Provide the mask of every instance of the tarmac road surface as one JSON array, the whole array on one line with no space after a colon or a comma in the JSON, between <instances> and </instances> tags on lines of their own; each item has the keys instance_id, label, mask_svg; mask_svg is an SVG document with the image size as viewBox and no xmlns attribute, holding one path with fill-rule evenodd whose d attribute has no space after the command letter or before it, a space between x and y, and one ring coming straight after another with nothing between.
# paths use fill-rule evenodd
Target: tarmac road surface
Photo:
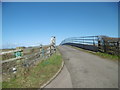
<instances>
[{"instance_id":1,"label":"tarmac road surface","mask_svg":"<svg viewBox=\"0 0 120 90\"><path fill-rule=\"evenodd\" d=\"M55 79L48 85L44 88L118 88L118 63L117 61L107 60L109 59L104 59L98 56L75 49L67 46L58 46L59 49L62 54L63 58L65 62L65 65L62 72L58 75L56 79Z\"/></svg>"}]
</instances>

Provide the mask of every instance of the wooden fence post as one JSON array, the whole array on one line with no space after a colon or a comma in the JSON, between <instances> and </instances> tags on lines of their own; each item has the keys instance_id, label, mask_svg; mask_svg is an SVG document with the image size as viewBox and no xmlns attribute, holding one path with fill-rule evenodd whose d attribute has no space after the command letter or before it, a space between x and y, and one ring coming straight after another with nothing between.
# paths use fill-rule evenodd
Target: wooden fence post
<instances>
[{"instance_id":1,"label":"wooden fence post","mask_svg":"<svg viewBox=\"0 0 120 90\"><path fill-rule=\"evenodd\" d=\"M102 41L98 40L98 51L102 52L101 51L101 42Z\"/></svg>"},{"instance_id":2,"label":"wooden fence post","mask_svg":"<svg viewBox=\"0 0 120 90\"><path fill-rule=\"evenodd\" d=\"M120 51L119 40L117 42L117 54L119 58L120 56Z\"/></svg>"},{"instance_id":3,"label":"wooden fence post","mask_svg":"<svg viewBox=\"0 0 120 90\"><path fill-rule=\"evenodd\" d=\"M101 44L99 43L101 43L99 39L98 42L98 48L100 48Z\"/></svg>"},{"instance_id":4,"label":"wooden fence post","mask_svg":"<svg viewBox=\"0 0 120 90\"><path fill-rule=\"evenodd\" d=\"M106 42L107 41L103 40L103 47L105 54L106 52Z\"/></svg>"}]
</instances>

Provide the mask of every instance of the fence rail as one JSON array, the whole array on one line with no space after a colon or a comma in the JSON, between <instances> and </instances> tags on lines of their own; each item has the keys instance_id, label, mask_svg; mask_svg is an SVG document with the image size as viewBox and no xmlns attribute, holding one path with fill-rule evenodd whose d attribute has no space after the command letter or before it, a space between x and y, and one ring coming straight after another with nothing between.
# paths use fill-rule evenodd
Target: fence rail
<instances>
[{"instance_id":1,"label":"fence rail","mask_svg":"<svg viewBox=\"0 0 120 90\"><path fill-rule=\"evenodd\" d=\"M13 50L0 53L0 55L2 55L15 52L22 51L22 49L17 49L19 50Z\"/></svg>"}]
</instances>

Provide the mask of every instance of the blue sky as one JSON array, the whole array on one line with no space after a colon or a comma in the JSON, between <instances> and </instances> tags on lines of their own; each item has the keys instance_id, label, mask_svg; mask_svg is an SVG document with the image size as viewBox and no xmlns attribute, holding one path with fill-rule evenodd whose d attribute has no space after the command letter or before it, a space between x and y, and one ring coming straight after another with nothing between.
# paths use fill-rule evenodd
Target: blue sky
<instances>
[{"instance_id":1,"label":"blue sky","mask_svg":"<svg viewBox=\"0 0 120 90\"><path fill-rule=\"evenodd\" d=\"M3 44L3 48L9 48L19 46L39 45L40 43L45 44L49 44L51 36L56 36L56 41L59 45L61 41L66 38L71 37L76 37L94 35L105 35L113 37L117 37L118 35L118 9L117 2L67 2L57 2L59 3L51 2L15 2L4 2L2 5L2 32Z\"/></svg>"}]
</instances>

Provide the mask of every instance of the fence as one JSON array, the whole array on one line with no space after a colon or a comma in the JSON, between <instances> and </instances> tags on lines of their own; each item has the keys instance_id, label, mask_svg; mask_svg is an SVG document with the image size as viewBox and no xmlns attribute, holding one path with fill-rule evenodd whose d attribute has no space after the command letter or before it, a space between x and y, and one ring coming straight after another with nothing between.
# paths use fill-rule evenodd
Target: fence
<instances>
[{"instance_id":1,"label":"fence","mask_svg":"<svg viewBox=\"0 0 120 90\"><path fill-rule=\"evenodd\" d=\"M26 52L30 54L26 54L24 55L23 51L25 50L14 50L6 52L2 52L1 55L9 55L7 54L12 53L12 55L16 56L15 57L10 59L8 57L8 60L2 60L2 68L3 80L5 80L5 79L8 75L12 75L12 73L20 72L20 69L23 68L28 70L29 68L29 67L33 66L38 62L41 60L45 59L49 57L54 53L56 52L56 48L55 45L51 44L45 47L43 46L38 48L34 48L34 47L30 50L31 52L32 53Z\"/></svg>"},{"instance_id":2,"label":"fence","mask_svg":"<svg viewBox=\"0 0 120 90\"><path fill-rule=\"evenodd\" d=\"M97 52L99 51L102 52L110 54L119 55L120 49L119 51L120 43L119 38L113 38L101 35L102 36L92 36L78 37L74 37L68 38L62 41L60 45L69 45L85 49L90 50Z\"/></svg>"},{"instance_id":3,"label":"fence","mask_svg":"<svg viewBox=\"0 0 120 90\"><path fill-rule=\"evenodd\" d=\"M115 38L107 37L104 36L103 38L102 36L100 40L98 40L98 47L100 52L102 52L110 54L119 55L120 49L119 50L120 46L120 39L119 38Z\"/></svg>"}]
</instances>

